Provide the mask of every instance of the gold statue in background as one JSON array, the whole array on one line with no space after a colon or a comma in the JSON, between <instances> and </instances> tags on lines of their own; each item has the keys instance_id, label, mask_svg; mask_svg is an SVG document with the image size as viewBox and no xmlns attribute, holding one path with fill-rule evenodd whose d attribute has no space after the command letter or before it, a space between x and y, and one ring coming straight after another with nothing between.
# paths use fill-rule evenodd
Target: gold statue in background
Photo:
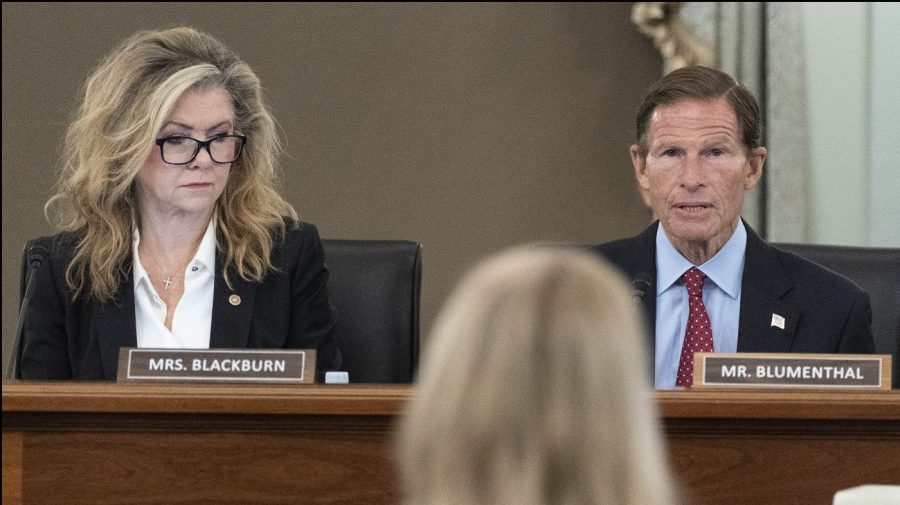
<instances>
[{"instance_id":1,"label":"gold statue in background","mask_svg":"<svg viewBox=\"0 0 900 505\"><path fill-rule=\"evenodd\" d=\"M713 67L715 63L714 51L697 37L681 20L678 14L682 4L681 2L636 2L633 7L631 19L641 32L652 39L664 58L665 69L664 73L689 65L701 65Z\"/></svg>"}]
</instances>

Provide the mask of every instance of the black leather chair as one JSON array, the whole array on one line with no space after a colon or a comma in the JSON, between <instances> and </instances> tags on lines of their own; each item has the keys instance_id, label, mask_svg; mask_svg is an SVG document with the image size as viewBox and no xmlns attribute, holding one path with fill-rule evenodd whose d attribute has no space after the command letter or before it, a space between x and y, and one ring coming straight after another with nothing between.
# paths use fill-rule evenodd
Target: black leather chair
<instances>
[{"instance_id":1,"label":"black leather chair","mask_svg":"<svg viewBox=\"0 0 900 505\"><path fill-rule=\"evenodd\" d=\"M872 303L873 319L872 326L877 354L892 354L892 381L894 389L900 389L900 249L781 243L774 246L794 253L821 265L852 280L869 294Z\"/></svg>"},{"instance_id":2,"label":"black leather chair","mask_svg":"<svg viewBox=\"0 0 900 505\"><path fill-rule=\"evenodd\" d=\"M338 311L338 319L334 336L343 356L342 370L348 371L351 383L412 383L416 375L419 351L419 307L421 280L421 245L410 241L330 240L325 238L323 245L325 252L325 263L330 272L329 294Z\"/></svg>"}]
</instances>

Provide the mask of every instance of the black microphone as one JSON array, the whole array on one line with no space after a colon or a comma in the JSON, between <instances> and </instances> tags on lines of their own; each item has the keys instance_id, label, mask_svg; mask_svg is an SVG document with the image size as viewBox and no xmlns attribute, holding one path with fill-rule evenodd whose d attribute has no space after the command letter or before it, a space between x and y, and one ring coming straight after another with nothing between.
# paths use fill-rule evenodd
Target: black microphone
<instances>
[{"instance_id":1,"label":"black microphone","mask_svg":"<svg viewBox=\"0 0 900 505\"><path fill-rule=\"evenodd\" d=\"M649 274L642 272L635 277L632 283L632 296L635 304L641 303L643 299L650 287L651 278Z\"/></svg>"},{"instance_id":2,"label":"black microphone","mask_svg":"<svg viewBox=\"0 0 900 505\"><path fill-rule=\"evenodd\" d=\"M49 251L42 245L36 244L29 248L27 256L27 261L30 266L30 271L21 305L16 329L14 334L14 338L11 355L9 359L6 378L11 379L16 378L16 372L18 367L19 355L19 348L21 341L25 316L34 290L34 285L33 280L37 272L42 265L44 261L49 255Z\"/></svg>"}]
</instances>

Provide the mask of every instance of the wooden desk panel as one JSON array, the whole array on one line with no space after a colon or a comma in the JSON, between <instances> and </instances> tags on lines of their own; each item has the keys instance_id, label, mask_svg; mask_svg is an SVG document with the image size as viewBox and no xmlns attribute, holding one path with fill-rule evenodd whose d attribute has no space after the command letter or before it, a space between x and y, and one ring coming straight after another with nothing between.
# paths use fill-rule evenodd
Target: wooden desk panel
<instances>
[{"instance_id":1,"label":"wooden desk panel","mask_svg":"<svg viewBox=\"0 0 900 505\"><path fill-rule=\"evenodd\" d=\"M20 447L4 444L3 504L253 504L392 504L400 501L391 456L391 426L409 394L408 388L397 386L361 387L153 385L14 383L3 385L3 435L22 438Z\"/></svg>"},{"instance_id":2,"label":"wooden desk panel","mask_svg":"<svg viewBox=\"0 0 900 505\"><path fill-rule=\"evenodd\" d=\"M829 505L836 490L872 482L898 482L897 460L900 456L896 443L892 449L884 447L882 441L835 440L810 442L802 439L778 439L759 437L752 439L726 438L713 439L699 437L691 439L681 437L670 440L674 470L680 477L689 503L696 505L707 504L814 504ZM700 472L689 472L695 462L700 468Z\"/></svg>"},{"instance_id":3,"label":"wooden desk panel","mask_svg":"<svg viewBox=\"0 0 900 505\"><path fill-rule=\"evenodd\" d=\"M679 479L688 503L696 505L736 504L830 504L836 490L867 483L900 483L900 392L872 393L796 392L792 391L752 392L730 391L657 392L658 404L665 423L672 468Z\"/></svg>"},{"instance_id":4,"label":"wooden desk panel","mask_svg":"<svg viewBox=\"0 0 900 505\"><path fill-rule=\"evenodd\" d=\"M297 504L393 504L399 499L391 453L393 423L411 393L405 386L324 386L120 385L108 383L4 383L3 388L3 504ZM845 393L801 392L692 391L655 393L664 420L673 467L691 504L827 504L836 490L864 483L900 483L900 392Z\"/></svg>"}]
</instances>

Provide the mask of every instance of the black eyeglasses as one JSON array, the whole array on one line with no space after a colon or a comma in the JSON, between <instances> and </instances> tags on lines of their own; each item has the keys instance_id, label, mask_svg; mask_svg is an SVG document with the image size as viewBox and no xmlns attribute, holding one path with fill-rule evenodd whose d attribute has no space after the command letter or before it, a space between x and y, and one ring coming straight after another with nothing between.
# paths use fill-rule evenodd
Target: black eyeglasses
<instances>
[{"instance_id":1,"label":"black eyeglasses","mask_svg":"<svg viewBox=\"0 0 900 505\"><path fill-rule=\"evenodd\" d=\"M218 163L227 163L234 162L239 158L247 137L237 134L219 136L203 141L184 136L174 136L155 140L155 144L159 146L163 161L169 164L180 165L189 163L195 159L201 148L206 148L213 162Z\"/></svg>"}]
</instances>

